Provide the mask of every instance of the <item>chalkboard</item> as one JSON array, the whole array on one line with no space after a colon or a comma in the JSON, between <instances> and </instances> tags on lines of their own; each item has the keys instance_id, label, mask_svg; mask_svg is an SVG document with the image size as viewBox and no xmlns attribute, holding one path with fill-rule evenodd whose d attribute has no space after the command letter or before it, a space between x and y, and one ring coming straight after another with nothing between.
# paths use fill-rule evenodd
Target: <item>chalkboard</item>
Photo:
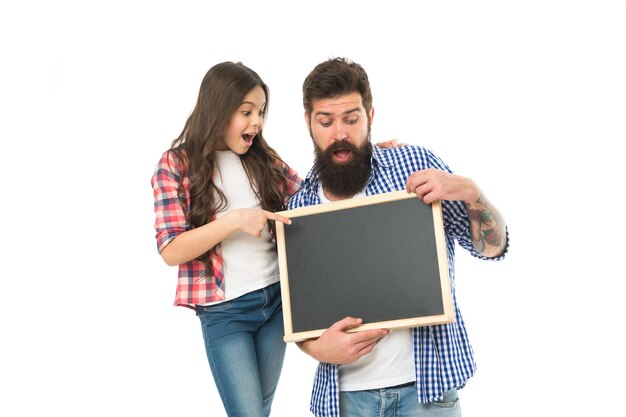
<instances>
[{"instance_id":1,"label":"chalkboard","mask_svg":"<svg viewBox=\"0 0 626 417\"><path fill-rule=\"evenodd\" d=\"M384 194L341 201L284 211L279 214L292 219L291 226L276 222L276 229L286 342L299 341L320 336L330 325L347 316L363 318L363 324L352 331L376 328L403 328L453 322L453 317L445 242L440 201L427 206L413 194L400 191Z\"/></svg>"}]
</instances>

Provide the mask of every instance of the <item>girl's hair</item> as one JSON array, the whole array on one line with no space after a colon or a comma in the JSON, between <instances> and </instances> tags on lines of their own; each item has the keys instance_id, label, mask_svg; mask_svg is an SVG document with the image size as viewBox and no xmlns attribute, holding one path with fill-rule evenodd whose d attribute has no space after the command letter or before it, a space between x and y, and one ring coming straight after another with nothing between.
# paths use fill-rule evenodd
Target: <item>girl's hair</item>
<instances>
[{"instance_id":1,"label":"girl's hair","mask_svg":"<svg viewBox=\"0 0 626 417\"><path fill-rule=\"evenodd\" d=\"M196 106L187 120L179 137L172 142L170 151L176 155L182 166L181 179L178 189L178 196L188 221L192 228L199 227L211 221L216 213L227 206L226 196L213 182L216 165L216 149L224 140L231 117L242 103L247 93L258 85L263 88L266 99L266 115L269 104L269 89L257 73L241 63L223 62L212 67L206 74L201 84ZM285 200L286 180L282 172L284 163L263 137L261 129L254 139L253 144L245 154L240 157L249 181L263 209L270 211L279 211L284 208ZM182 178L189 177L190 202L186 202ZM213 271L210 267L210 254L215 248L197 258L207 265L207 271Z\"/></svg>"}]
</instances>

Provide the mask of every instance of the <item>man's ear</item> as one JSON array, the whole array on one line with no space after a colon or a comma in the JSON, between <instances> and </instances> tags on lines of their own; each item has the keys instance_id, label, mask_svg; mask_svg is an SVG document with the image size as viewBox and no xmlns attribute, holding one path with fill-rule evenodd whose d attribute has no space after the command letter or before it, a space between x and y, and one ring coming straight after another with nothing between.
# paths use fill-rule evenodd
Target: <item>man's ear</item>
<instances>
[{"instance_id":1,"label":"man's ear","mask_svg":"<svg viewBox=\"0 0 626 417\"><path fill-rule=\"evenodd\" d=\"M369 120L370 128L371 126L373 121L374 115L374 110L375 110L373 106L370 111Z\"/></svg>"},{"instance_id":2,"label":"man's ear","mask_svg":"<svg viewBox=\"0 0 626 417\"><path fill-rule=\"evenodd\" d=\"M308 129L309 128L310 130L310 124L309 115L305 109L304 115L305 119L305 121Z\"/></svg>"}]
</instances>

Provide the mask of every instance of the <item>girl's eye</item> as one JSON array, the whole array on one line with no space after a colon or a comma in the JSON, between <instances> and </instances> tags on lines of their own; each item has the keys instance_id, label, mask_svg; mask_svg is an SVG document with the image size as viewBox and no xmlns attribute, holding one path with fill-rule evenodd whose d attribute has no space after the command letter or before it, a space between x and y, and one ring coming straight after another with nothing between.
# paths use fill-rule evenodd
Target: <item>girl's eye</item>
<instances>
[{"instance_id":1,"label":"girl's eye","mask_svg":"<svg viewBox=\"0 0 626 417\"><path fill-rule=\"evenodd\" d=\"M242 111L243 116L247 117L249 116L251 112L249 111Z\"/></svg>"}]
</instances>

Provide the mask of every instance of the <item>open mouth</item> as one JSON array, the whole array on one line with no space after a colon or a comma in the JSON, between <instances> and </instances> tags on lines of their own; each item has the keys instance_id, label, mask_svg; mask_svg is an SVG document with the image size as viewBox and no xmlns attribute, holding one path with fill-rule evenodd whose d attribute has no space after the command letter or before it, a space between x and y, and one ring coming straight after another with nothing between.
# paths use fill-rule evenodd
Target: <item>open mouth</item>
<instances>
[{"instance_id":1,"label":"open mouth","mask_svg":"<svg viewBox=\"0 0 626 417\"><path fill-rule=\"evenodd\" d=\"M253 140L256 135L257 134L250 133L246 133L248 134L243 134L242 137L244 141L246 144L251 145L253 142Z\"/></svg>"},{"instance_id":2,"label":"open mouth","mask_svg":"<svg viewBox=\"0 0 626 417\"><path fill-rule=\"evenodd\" d=\"M332 152L333 158L334 160L339 163L346 162L351 158L352 153L349 149L341 148L340 148Z\"/></svg>"}]
</instances>

